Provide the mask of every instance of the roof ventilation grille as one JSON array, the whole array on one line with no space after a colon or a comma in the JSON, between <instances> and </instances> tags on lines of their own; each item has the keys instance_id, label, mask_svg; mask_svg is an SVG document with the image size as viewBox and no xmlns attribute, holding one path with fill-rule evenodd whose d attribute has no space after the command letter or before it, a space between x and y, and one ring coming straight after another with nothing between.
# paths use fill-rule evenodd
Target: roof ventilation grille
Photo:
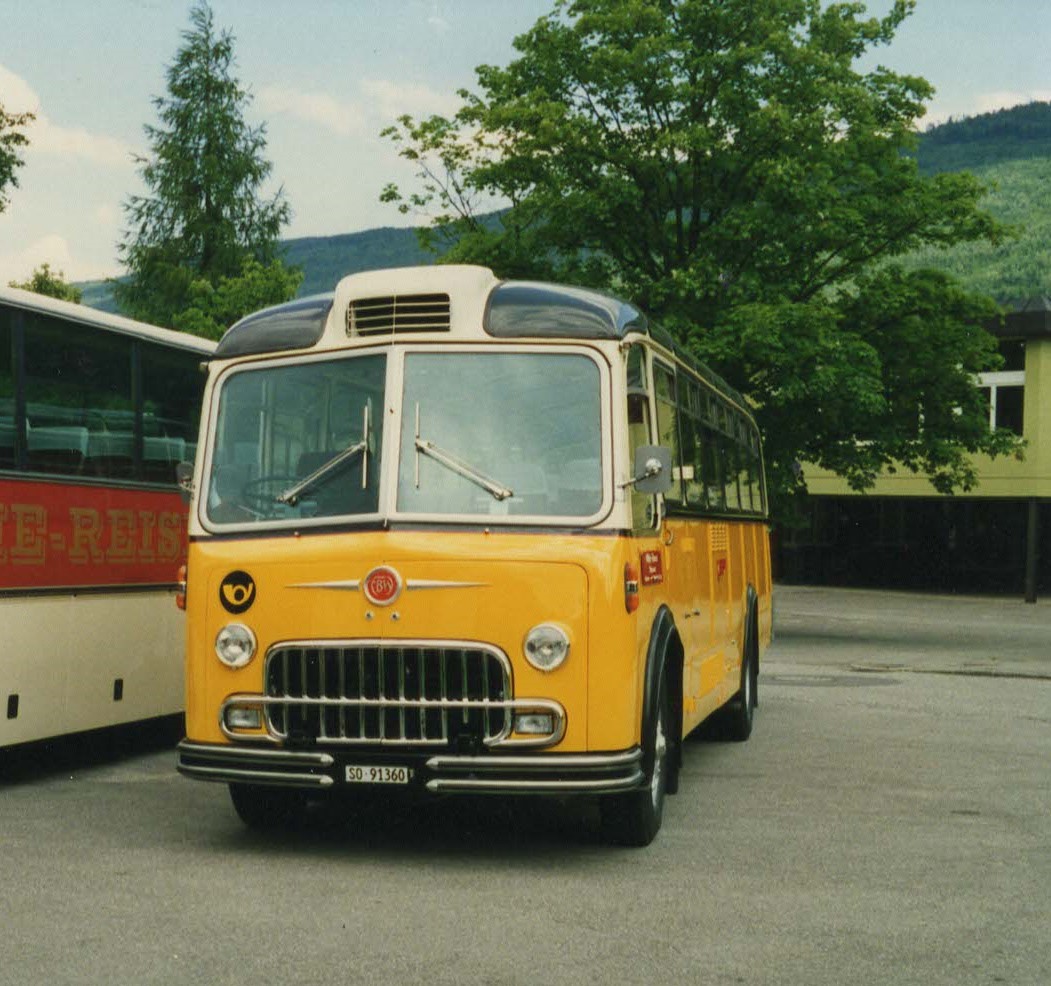
<instances>
[{"instance_id":1,"label":"roof ventilation grille","mask_svg":"<svg viewBox=\"0 0 1051 986\"><path fill-rule=\"evenodd\" d=\"M356 299L351 301L347 311L347 336L365 336L404 333L442 332L450 330L450 302L448 294L415 294Z\"/></svg>"}]
</instances>

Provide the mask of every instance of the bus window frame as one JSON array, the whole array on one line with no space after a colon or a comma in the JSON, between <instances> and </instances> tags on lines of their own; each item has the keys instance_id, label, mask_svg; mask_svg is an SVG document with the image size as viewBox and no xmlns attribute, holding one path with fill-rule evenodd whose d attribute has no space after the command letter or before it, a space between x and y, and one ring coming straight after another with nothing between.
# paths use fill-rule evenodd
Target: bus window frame
<instances>
[{"instance_id":1,"label":"bus window frame","mask_svg":"<svg viewBox=\"0 0 1051 986\"><path fill-rule=\"evenodd\" d=\"M626 443L625 450L627 469L630 476L635 450L639 445L632 445L629 401L634 397L641 398L646 415L644 443L656 444L656 422L655 385L652 372L653 352L644 337L638 337L625 344L624 350ZM633 485L628 487L627 504L629 528L635 535L651 535L659 529L663 521L664 495L639 493ZM641 353L642 387L632 386L630 361L633 352ZM647 513L650 519L648 523L636 523L636 506L645 507L639 511L644 517Z\"/></svg>"}]
</instances>

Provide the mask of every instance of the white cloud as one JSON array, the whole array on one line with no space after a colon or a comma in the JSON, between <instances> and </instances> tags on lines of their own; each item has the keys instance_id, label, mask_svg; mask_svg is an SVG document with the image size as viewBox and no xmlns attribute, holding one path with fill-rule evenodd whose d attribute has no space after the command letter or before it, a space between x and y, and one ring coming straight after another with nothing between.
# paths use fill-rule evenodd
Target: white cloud
<instances>
[{"instance_id":1,"label":"white cloud","mask_svg":"<svg viewBox=\"0 0 1051 986\"><path fill-rule=\"evenodd\" d=\"M119 206L111 203L100 203L93 210L93 219L98 226L116 229L120 226L123 218L123 211Z\"/></svg>"},{"instance_id":2,"label":"white cloud","mask_svg":"<svg viewBox=\"0 0 1051 986\"><path fill-rule=\"evenodd\" d=\"M444 34L448 32L450 28L449 23L438 13L438 5L435 3L432 14L427 19L427 23L432 30L438 34Z\"/></svg>"},{"instance_id":3,"label":"white cloud","mask_svg":"<svg viewBox=\"0 0 1051 986\"><path fill-rule=\"evenodd\" d=\"M36 154L78 159L109 166L131 166L132 148L118 139L103 135L92 134L82 128L67 128L54 123L42 110L39 96L25 80L0 65L0 102L8 113L33 112L36 118L24 129L30 144L23 150L27 158Z\"/></svg>"},{"instance_id":4,"label":"white cloud","mask_svg":"<svg viewBox=\"0 0 1051 986\"><path fill-rule=\"evenodd\" d=\"M258 103L266 114L285 115L319 126L339 136L374 139L379 129L406 113L418 118L436 113L451 115L460 107L458 96L438 92L424 85L398 83L387 80L363 80L359 85L360 99L354 102L343 102L324 92L305 92L291 87L274 85L265 87L257 93Z\"/></svg>"},{"instance_id":5,"label":"white cloud","mask_svg":"<svg viewBox=\"0 0 1051 986\"><path fill-rule=\"evenodd\" d=\"M18 251L0 255L0 284L7 285L11 280L26 281L35 269L46 261L54 271L62 271L66 278L72 280L79 280L88 275L77 268L67 240L58 234L48 234Z\"/></svg>"},{"instance_id":6,"label":"white cloud","mask_svg":"<svg viewBox=\"0 0 1051 986\"><path fill-rule=\"evenodd\" d=\"M305 92L288 87L268 86L259 91L257 98L266 113L285 114L307 122L317 124L341 136L362 136L366 131L365 116L360 107L340 102L324 92Z\"/></svg>"},{"instance_id":7,"label":"white cloud","mask_svg":"<svg viewBox=\"0 0 1051 986\"><path fill-rule=\"evenodd\" d=\"M998 91L981 94L976 98L977 106L975 112L981 114L1025 104L1035 101L1051 101L1051 89L1041 89L1024 92L1014 91Z\"/></svg>"},{"instance_id":8,"label":"white cloud","mask_svg":"<svg viewBox=\"0 0 1051 986\"><path fill-rule=\"evenodd\" d=\"M387 80L363 80L361 84L362 91L371 104L374 114L385 122L391 122L403 114L408 114L418 119L433 114L451 116L460 108L461 100L456 94L436 91L424 85L397 83Z\"/></svg>"},{"instance_id":9,"label":"white cloud","mask_svg":"<svg viewBox=\"0 0 1051 986\"><path fill-rule=\"evenodd\" d=\"M40 109L40 101L38 96L32 88L23 79L0 64L0 103L8 113L15 114L27 112L37 113Z\"/></svg>"},{"instance_id":10,"label":"white cloud","mask_svg":"<svg viewBox=\"0 0 1051 986\"><path fill-rule=\"evenodd\" d=\"M121 140L103 135L92 134L82 128L66 128L54 125L48 118L41 114L27 132L31 142L26 151L27 155L34 153L63 157L70 157L102 165L133 168L133 149Z\"/></svg>"}]
</instances>

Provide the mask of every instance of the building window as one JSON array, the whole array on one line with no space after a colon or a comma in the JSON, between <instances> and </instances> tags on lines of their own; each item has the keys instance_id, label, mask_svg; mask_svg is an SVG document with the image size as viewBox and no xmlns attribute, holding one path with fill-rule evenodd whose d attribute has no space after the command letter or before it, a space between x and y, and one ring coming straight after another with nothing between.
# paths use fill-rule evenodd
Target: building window
<instances>
[{"instance_id":1,"label":"building window","mask_svg":"<svg viewBox=\"0 0 1051 986\"><path fill-rule=\"evenodd\" d=\"M1025 340L1001 340L998 349L1004 360L1003 368L997 371L979 374L979 385L986 397L989 414L990 429L1002 428L1019 435L1023 435L1025 364Z\"/></svg>"}]
</instances>

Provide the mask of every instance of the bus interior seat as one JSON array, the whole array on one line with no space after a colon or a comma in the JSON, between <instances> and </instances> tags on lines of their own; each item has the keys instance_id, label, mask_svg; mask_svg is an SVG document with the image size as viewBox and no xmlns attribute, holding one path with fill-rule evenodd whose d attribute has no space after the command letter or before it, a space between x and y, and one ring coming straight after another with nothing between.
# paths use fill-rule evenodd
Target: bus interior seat
<instances>
[{"instance_id":1,"label":"bus interior seat","mask_svg":"<svg viewBox=\"0 0 1051 986\"><path fill-rule=\"evenodd\" d=\"M88 450L88 431L86 427L65 425L32 427L27 423L28 468L34 471L77 474L81 472Z\"/></svg>"},{"instance_id":2,"label":"bus interior seat","mask_svg":"<svg viewBox=\"0 0 1051 986\"><path fill-rule=\"evenodd\" d=\"M12 468L16 465L15 452L15 428L13 419L7 417L0 419L0 467Z\"/></svg>"},{"instance_id":3,"label":"bus interior seat","mask_svg":"<svg viewBox=\"0 0 1051 986\"><path fill-rule=\"evenodd\" d=\"M143 478L148 481L161 482L174 482L176 464L186 459L186 443L184 438L161 436L145 436L144 440L143 459Z\"/></svg>"},{"instance_id":4,"label":"bus interior seat","mask_svg":"<svg viewBox=\"0 0 1051 986\"><path fill-rule=\"evenodd\" d=\"M127 478L133 475L134 467L134 435L130 432L92 431L88 435L85 467L87 471L99 476Z\"/></svg>"}]
</instances>

